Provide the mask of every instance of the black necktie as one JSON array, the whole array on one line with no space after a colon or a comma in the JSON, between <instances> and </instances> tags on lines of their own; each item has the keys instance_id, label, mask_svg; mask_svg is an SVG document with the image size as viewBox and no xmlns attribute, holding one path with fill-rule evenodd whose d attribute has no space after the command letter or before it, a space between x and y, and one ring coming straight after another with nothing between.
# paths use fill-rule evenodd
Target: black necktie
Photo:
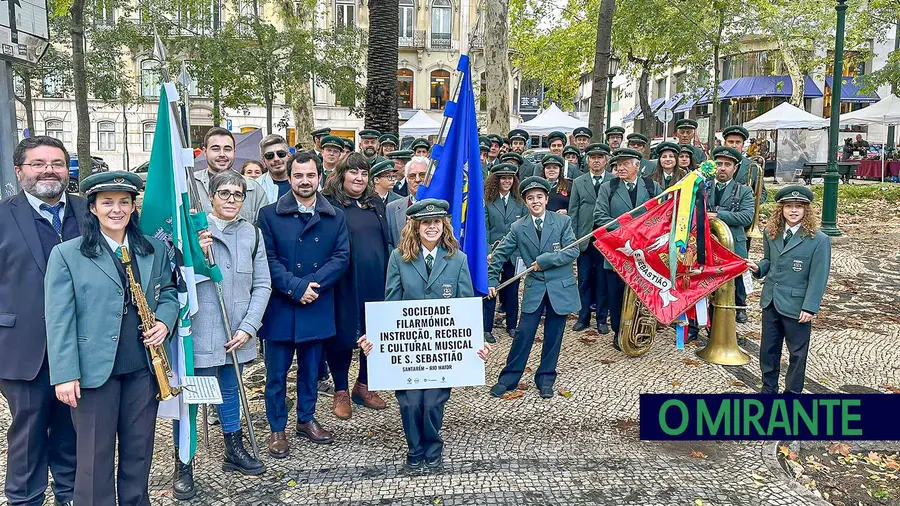
<instances>
[{"instance_id":1,"label":"black necktie","mask_svg":"<svg viewBox=\"0 0 900 506\"><path fill-rule=\"evenodd\" d=\"M595 195L599 194L599 189L601 185L602 181L602 177L600 176L593 176L594 183Z\"/></svg>"},{"instance_id":2,"label":"black necktie","mask_svg":"<svg viewBox=\"0 0 900 506\"><path fill-rule=\"evenodd\" d=\"M429 277L432 271L432 270L434 258L431 254L427 254L425 258L426 272Z\"/></svg>"},{"instance_id":3,"label":"black necktie","mask_svg":"<svg viewBox=\"0 0 900 506\"><path fill-rule=\"evenodd\" d=\"M541 239L542 229L542 225L543 219L539 218L535 220L535 226L536 232L538 239Z\"/></svg>"},{"instance_id":4,"label":"black necktie","mask_svg":"<svg viewBox=\"0 0 900 506\"><path fill-rule=\"evenodd\" d=\"M785 233L783 241L783 247L786 247L790 240L793 236L793 233L789 228Z\"/></svg>"},{"instance_id":5,"label":"black necktie","mask_svg":"<svg viewBox=\"0 0 900 506\"><path fill-rule=\"evenodd\" d=\"M60 212L64 204L63 202L59 202L52 206L45 203L40 204L40 209L44 211L49 212L52 216L52 225L57 235L61 237L62 233L62 226L61 221Z\"/></svg>"}]
</instances>

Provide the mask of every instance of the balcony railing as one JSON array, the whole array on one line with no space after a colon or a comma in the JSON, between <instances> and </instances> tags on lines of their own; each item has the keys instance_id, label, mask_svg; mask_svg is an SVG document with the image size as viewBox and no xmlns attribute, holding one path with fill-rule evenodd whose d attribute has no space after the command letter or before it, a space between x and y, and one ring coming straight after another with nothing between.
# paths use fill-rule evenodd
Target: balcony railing
<instances>
[{"instance_id":1,"label":"balcony railing","mask_svg":"<svg viewBox=\"0 0 900 506\"><path fill-rule=\"evenodd\" d=\"M431 49L451 49L451 33L431 33Z\"/></svg>"},{"instance_id":2,"label":"balcony railing","mask_svg":"<svg viewBox=\"0 0 900 506\"><path fill-rule=\"evenodd\" d=\"M472 40L471 45L471 49L479 49L479 50L484 48L484 36L480 34L475 36Z\"/></svg>"},{"instance_id":3,"label":"balcony railing","mask_svg":"<svg viewBox=\"0 0 900 506\"><path fill-rule=\"evenodd\" d=\"M401 48L425 48L426 37L425 30L415 30L412 37L408 37L400 36L398 39L398 46Z\"/></svg>"}]
</instances>

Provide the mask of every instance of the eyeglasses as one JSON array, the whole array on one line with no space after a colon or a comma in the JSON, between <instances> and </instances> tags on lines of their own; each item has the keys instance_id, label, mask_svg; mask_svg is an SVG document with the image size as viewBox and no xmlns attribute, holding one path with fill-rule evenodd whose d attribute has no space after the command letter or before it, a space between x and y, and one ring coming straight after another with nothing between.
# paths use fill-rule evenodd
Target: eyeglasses
<instances>
[{"instance_id":1,"label":"eyeglasses","mask_svg":"<svg viewBox=\"0 0 900 506\"><path fill-rule=\"evenodd\" d=\"M49 164L45 162L22 163L21 166L29 166L38 171L46 169L48 166L55 170L59 170L66 169L67 165L62 161L56 161Z\"/></svg>"},{"instance_id":2,"label":"eyeglasses","mask_svg":"<svg viewBox=\"0 0 900 506\"><path fill-rule=\"evenodd\" d=\"M216 194L218 198L224 201L227 201L233 197L236 202L243 202L245 199L245 194L242 192L232 192L228 190L217 190Z\"/></svg>"},{"instance_id":3,"label":"eyeglasses","mask_svg":"<svg viewBox=\"0 0 900 506\"><path fill-rule=\"evenodd\" d=\"M269 160L273 160L276 156L281 159L286 157L288 153L287 152L282 150L277 150L279 151L272 152L268 152L263 155L264 159Z\"/></svg>"},{"instance_id":4,"label":"eyeglasses","mask_svg":"<svg viewBox=\"0 0 900 506\"><path fill-rule=\"evenodd\" d=\"M417 181L421 181L425 179L425 173L411 173L406 175L406 179L409 180Z\"/></svg>"}]
</instances>

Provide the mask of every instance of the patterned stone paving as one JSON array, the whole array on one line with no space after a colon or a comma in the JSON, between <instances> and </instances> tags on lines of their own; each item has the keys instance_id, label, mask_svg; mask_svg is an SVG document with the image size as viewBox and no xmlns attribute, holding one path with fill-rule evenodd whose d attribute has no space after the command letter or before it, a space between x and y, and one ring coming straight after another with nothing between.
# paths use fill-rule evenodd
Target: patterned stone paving
<instances>
[{"instance_id":1,"label":"patterned stone paving","mask_svg":"<svg viewBox=\"0 0 900 506\"><path fill-rule=\"evenodd\" d=\"M559 365L558 387L572 391L572 398L541 399L532 384L521 399L499 400L488 396L487 387L456 389L449 400L443 434L446 440L444 472L435 475L413 476L403 470L405 447L395 398L386 394L390 407L382 413L355 408L351 421L339 421L330 412L331 398L321 398L316 415L323 425L336 432L336 444L320 448L291 435L291 456L281 461L262 456L269 469L262 477L245 477L221 472L222 439L218 427L210 427L210 449L200 443L195 473L200 493L191 505L275 505L279 504L360 505L695 505L769 505L825 504L820 498L786 478L774 462L774 444L755 442L702 442L668 443L639 441L637 423L640 392L750 392L759 389L758 348L760 312L755 310L749 323L737 326L752 363L741 367L685 364L685 359L696 359L693 347L677 352L671 329L662 332L650 353L634 360L615 352L604 335L594 344L580 341L581 333L567 332ZM834 247L834 266L822 316L814 326L807 387L810 392L884 391L880 385L900 386L900 320L895 313L900 281L900 233L872 235L872 227L858 227ZM173 454L169 424L159 422L151 488L153 505L176 505L169 491ZM248 369L253 420L262 447L268 434L261 389L264 372L259 362ZM487 366L489 386L496 379L509 348L510 338L503 333ZM1 406L0 425L8 425L8 410ZM530 366L536 369L538 352L534 352ZM691 457L693 451L705 453L706 458ZM762 255L757 241L754 257Z\"/></svg>"}]
</instances>

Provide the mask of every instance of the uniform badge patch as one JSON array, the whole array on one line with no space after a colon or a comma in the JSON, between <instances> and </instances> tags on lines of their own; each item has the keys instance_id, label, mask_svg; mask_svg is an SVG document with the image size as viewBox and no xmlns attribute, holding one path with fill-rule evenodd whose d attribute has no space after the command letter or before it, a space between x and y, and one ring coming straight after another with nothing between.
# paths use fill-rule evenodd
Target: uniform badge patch
<instances>
[{"instance_id":1,"label":"uniform badge patch","mask_svg":"<svg viewBox=\"0 0 900 506\"><path fill-rule=\"evenodd\" d=\"M803 269L803 262L800 260L793 260L792 265L792 270L795 272L801 272Z\"/></svg>"},{"instance_id":2,"label":"uniform badge patch","mask_svg":"<svg viewBox=\"0 0 900 506\"><path fill-rule=\"evenodd\" d=\"M442 288L442 294L443 298L451 298L452 296L452 285L448 284L443 284L441 288Z\"/></svg>"},{"instance_id":3,"label":"uniform badge patch","mask_svg":"<svg viewBox=\"0 0 900 506\"><path fill-rule=\"evenodd\" d=\"M560 243L553 243L552 245L552 249L555 253L556 252L561 250L561 246Z\"/></svg>"},{"instance_id":4,"label":"uniform badge patch","mask_svg":"<svg viewBox=\"0 0 900 506\"><path fill-rule=\"evenodd\" d=\"M159 301L161 292L161 286L162 285L158 284L154 286L154 297L157 302Z\"/></svg>"}]
</instances>

